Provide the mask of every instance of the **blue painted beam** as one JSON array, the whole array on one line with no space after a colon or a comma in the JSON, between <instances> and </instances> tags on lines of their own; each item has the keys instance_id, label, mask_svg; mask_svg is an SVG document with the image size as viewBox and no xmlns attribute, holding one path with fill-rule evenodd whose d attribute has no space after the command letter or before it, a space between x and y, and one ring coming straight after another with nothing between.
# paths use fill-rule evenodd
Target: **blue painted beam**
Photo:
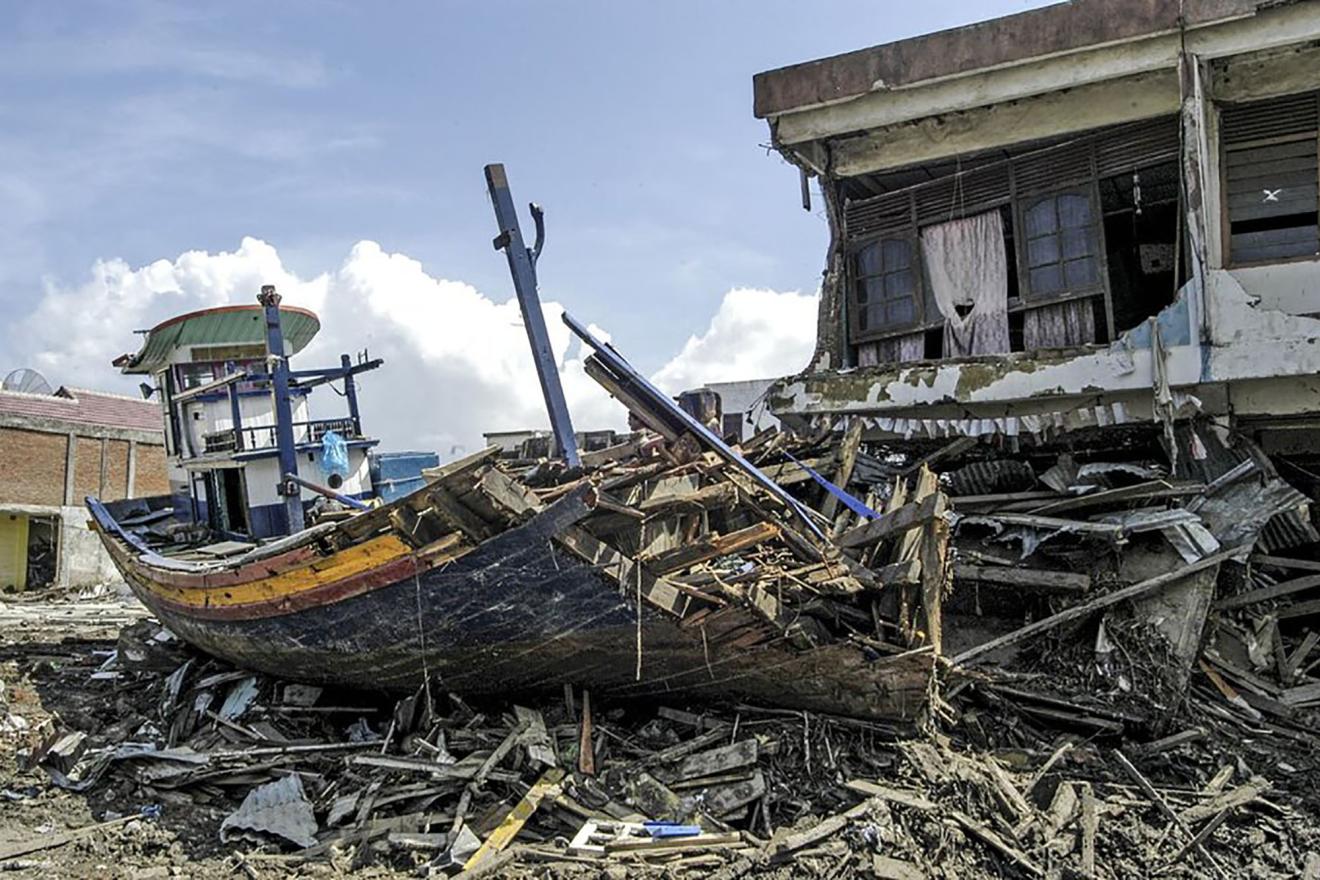
<instances>
[{"instance_id":1,"label":"blue painted beam","mask_svg":"<svg viewBox=\"0 0 1320 880\"><path fill-rule=\"evenodd\" d=\"M825 536L804 505L728 445L708 428L684 410L671 398L653 385L610 345L596 338L587 328L565 311L562 316L564 323L585 343L593 349L595 358L618 380L653 408L658 418L675 429L676 433L689 432L709 449L744 472L795 513L811 532L824 541Z\"/></svg>"},{"instance_id":2,"label":"blue painted beam","mask_svg":"<svg viewBox=\"0 0 1320 880\"><path fill-rule=\"evenodd\" d=\"M280 298L273 285L263 285L258 301L264 308L268 357L270 364L276 426L276 442L281 473L287 476L277 484L277 492L283 499L286 523L286 533L291 535L304 529L305 523L299 485L286 477L298 475L297 458L293 430L289 385L289 369L284 346L279 308Z\"/></svg>"},{"instance_id":3,"label":"blue painted beam","mask_svg":"<svg viewBox=\"0 0 1320 880\"><path fill-rule=\"evenodd\" d=\"M236 451L242 451L244 447L242 428L240 399L235 382L226 386L231 413L232 429L234 433Z\"/></svg>"},{"instance_id":4,"label":"blue painted beam","mask_svg":"<svg viewBox=\"0 0 1320 880\"><path fill-rule=\"evenodd\" d=\"M485 175L499 230L494 242L495 249L505 251L554 435L568 465L574 468L581 466L571 419L568 410L538 295L535 264L541 250L544 231L540 210L532 205L538 235L536 245L531 249L525 247L503 164L492 164L485 167Z\"/></svg>"}]
</instances>

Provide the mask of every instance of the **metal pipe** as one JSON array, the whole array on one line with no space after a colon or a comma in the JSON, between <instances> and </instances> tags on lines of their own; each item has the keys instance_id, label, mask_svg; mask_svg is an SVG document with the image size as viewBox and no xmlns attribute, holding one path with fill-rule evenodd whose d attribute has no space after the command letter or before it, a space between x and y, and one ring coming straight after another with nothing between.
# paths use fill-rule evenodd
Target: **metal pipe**
<instances>
[{"instance_id":1,"label":"metal pipe","mask_svg":"<svg viewBox=\"0 0 1320 880\"><path fill-rule=\"evenodd\" d=\"M358 510L370 510L370 505L326 487L321 486L294 474L284 473L284 480L298 485L323 496L339 502Z\"/></svg>"}]
</instances>

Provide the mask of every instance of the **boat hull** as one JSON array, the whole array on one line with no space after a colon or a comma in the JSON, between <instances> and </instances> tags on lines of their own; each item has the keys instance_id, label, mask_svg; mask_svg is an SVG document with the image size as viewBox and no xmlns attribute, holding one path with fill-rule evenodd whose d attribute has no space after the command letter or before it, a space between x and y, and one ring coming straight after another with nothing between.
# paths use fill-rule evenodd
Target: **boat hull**
<instances>
[{"instance_id":1,"label":"boat hull","mask_svg":"<svg viewBox=\"0 0 1320 880\"><path fill-rule=\"evenodd\" d=\"M413 690L428 678L438 687L463 694L503 694L560 688L565 682L620 697L659 699L686 696L753 701L888 720L912 721L924 707L932 663L929 653L882 659L844 643L800 650L743 607L724 607L693 621L680 621L642 603L583 561L555 544L553 536L591 511L580 499L570 496L455 559L437 562L414 552L393 553L380 541L284 571L290 560L279 557L256 564L266 576L241 575L189 587L194 575L173 573L131 541L103 510L92 509L99 533L135 594L175 633L189 643L237 665L298 681L397 692Z\"/></svg>"}]
</instances>

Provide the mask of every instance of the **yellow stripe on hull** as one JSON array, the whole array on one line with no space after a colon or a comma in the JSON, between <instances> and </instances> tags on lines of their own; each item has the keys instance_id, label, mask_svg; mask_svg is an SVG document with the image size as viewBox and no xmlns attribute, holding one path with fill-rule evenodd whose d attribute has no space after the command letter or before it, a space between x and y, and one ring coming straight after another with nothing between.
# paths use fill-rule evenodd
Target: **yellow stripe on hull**
<instances>
[{"instance_id":1,"label":"yellow stripe on hull","mask_svg":"<svg viewBox=\"0 0 1320 880\"><path fill-rule=\"evenodd\" d=\"M240 584L210 587L186 587L150 581L145 571L137 570L145 582L144 586L154 594L175 604L199 608L239 606L284 599L325 585L363 574L409 555L412 551L402 540L390 533L372 539L301 568Z\"/></svg>"}]
</instances>

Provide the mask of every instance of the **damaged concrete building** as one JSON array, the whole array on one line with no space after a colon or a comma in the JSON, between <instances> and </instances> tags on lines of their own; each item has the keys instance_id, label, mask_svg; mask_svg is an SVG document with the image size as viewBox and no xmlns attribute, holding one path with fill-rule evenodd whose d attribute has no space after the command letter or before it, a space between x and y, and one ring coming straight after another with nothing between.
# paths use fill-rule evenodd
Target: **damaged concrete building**
<instances>
[{"instance_id":1,"label":"damaged concrete building","mask_svg":"<svg viewBox=\"0 0 1320 880\"><path fill-rule=\"evenodd\" d=\"M1310 555L1318 538L1308 504L1320 487L1320 241L1317 199L1320 111L1320 3L1250 0L1073 0L1020 14L761 73L755 77L755 113L769 124L774 147L801 172L804 207L811 207L815 179L830 229L815 352L808 369L771 387L771 408L790 427L838 431L851 426L877 459L933 465L956 512L955 584L945 604L944 647L959 662L989 654L995 634L1039 613L1040 593L1085 592L1067 574L1131 583L1232 547ZM1264 612L1253 599L1223 598L1226 577L1266 590L1289 574L1234 564L1207 568L1142 607L1173 644L1181 687L1201 648L1204 622L1217 588L1221 606ZM1317 609L1300 605L1220 627L1217 645L1226 670L1242 672L1271 643L1286 657L1297 623ZM1258 698L1278 702L1280 691L1253 684ZM1304 594L1307 581L1265 596Z\"/></svg>"},{"instance_id":2,"label":"damaged concrete building","mask_svg":"<svg viewBox=\"0 0 1320 880\"><path fill-rule=\"evenodd\" d=\"M1320 373L1317 211L1317 118L1320 95L1320 7L1312 3L1188 0L1182 20L1178 4L1153 0L1083 0L761 74L756 79L756 113L768 120L778 151L821 184L832 235L820 314L818 349L808 374L778 388L776 410L792 418L861 415L896 435L1031 433L1051 423L1148 419L1154 406L1226 416L1266 433L1269 444L1288 444L1299 428L1286 420L1320 411L1320 386L1295 379Z\"/></svg>"}]
</instances>

